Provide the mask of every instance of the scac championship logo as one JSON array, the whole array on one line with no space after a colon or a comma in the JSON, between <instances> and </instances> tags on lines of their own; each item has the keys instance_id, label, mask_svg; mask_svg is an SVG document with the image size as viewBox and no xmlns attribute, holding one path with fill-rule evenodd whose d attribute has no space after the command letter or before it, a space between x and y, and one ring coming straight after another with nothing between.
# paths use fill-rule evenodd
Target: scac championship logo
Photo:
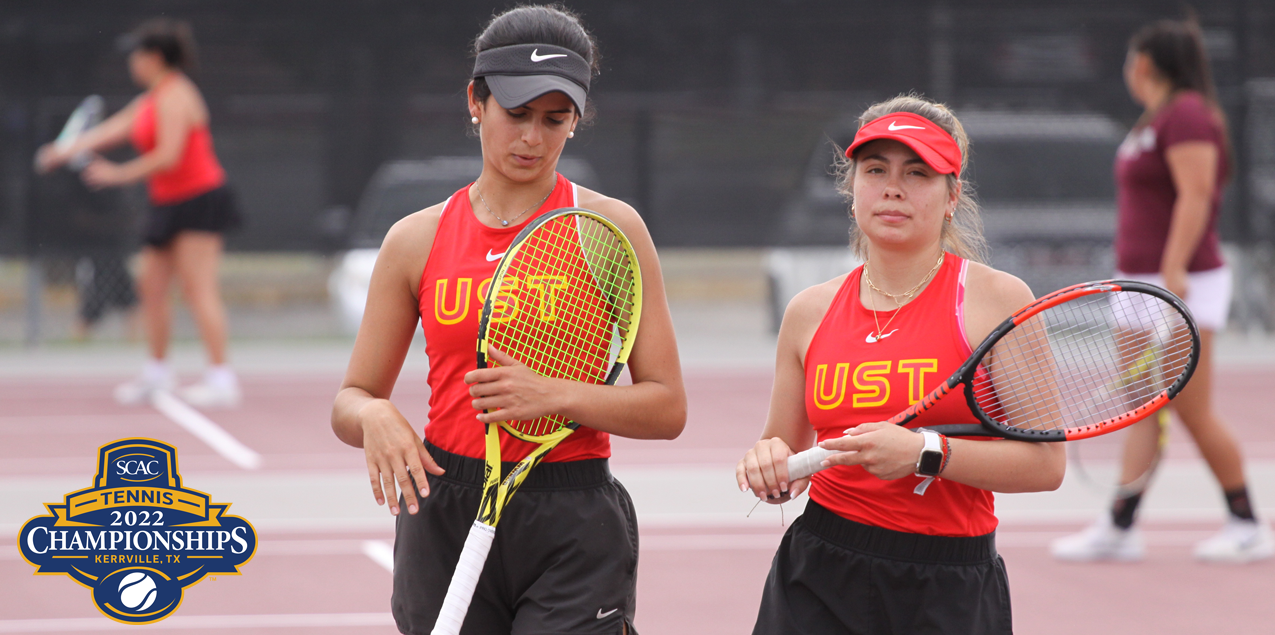
<instances>
[{"instance_id":1,"label":"scac championship logo","mask_svg":"<svg viewBox=\"0 0 1275 635\"><path fill-rule=\"evenodd\" d=\"M210 503L208 494L182 487L174 446L148 439L123 439L101 447L93 487L67 494L63 504L45 504L51 515L34 517L22 527L18 540L20 552L38 575L64 574L92 590L94 601L105 616L127 624L145 624L164 619L179 607L184 589L211 574L239 574L238 568L252 558L258 543L254 529L245 519L224 514L229 503Z\"/></svg>"}]
</instances>

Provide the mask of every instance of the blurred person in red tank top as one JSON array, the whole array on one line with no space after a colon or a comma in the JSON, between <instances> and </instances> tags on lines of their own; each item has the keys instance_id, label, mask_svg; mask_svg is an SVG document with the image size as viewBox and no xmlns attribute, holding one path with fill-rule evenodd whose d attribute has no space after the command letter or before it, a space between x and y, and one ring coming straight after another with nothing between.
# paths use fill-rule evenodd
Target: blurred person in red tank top
<instances>
[{"instance_id":1,"label":"blurred person in red tank top","mask_svg":"<svg viewBox=\"0 0 1275 635\"><path fill-rule=\"evenodd\" d=\"M186 73L195 67L195 45L188 23L161 18L146 22L119 40L129 50L128 65L132 80L145 91L124 108L78 138L76 142L62 149L48 143L39 150L36 163L42 171L53 170L80 153L101 151L132 141L141 156L120 165L97 157L82 171L82 179L92 188L121 187L146 180L150 199L140 260L139 294L150 356L140 376L115 388L115 399L126 404L146 403L155 390L175 389L176 379L166 360L171 328L171 310L168 293L174 275L178 278L207 350L209 366L201 382L180 389L181 398L200 407L233 407L241 400L238 379L226 362L227 319L219 288L218 271L223 249L223 232L239 225L239 216L225 181L225 174L213 151L208 110L201 93Z\"/></svg>"},{"instance_id":2,"label":"blurred person in red tank top","mask_svg":"<svg viewBox=\"0 0 1275 635\"><path fill-rule=\"evenodd\" d=\"M919 497L917 467L926 439L909 427L976 421L962 399L946 400L905 428L882 421L920 399L948 377L997 324L1033 299L1029 288L1019 279L976 262L983 248L978 210L963 179L969 142L958 120L946 107L914 96L902 96L867 108L841 169L842 191L851 199L851 245L866 262L862 267L799 293L788 306L779 333L775 383L763 436L736 466L739 487L770 503L780 504L810 489L806 512L790 527L772 564L754 634L847 632L1010 633L1012 628L1007 578L993 538L996 525L991 492L1033 492L1058 488L1066 465L1063 446L1002 440L933 439L945 456L936 480ZM832 467L808 479L788 481L787 458L815 443L842 452L829 458Z\"/></svg>"},{"instance_id":3,"label":"blurred person in red tank top","mask_svg":"<svg viewBox=\"0 0 1275 635\"><path fill-rule=\"evenodd\" d=\"M484 164L476 180L446 200L403 218L388 231L374 268L366 309L344 381L332 407L332 430L346 444L363 449L374 498L397 516L392 611L401 632L428 633L437 617L468 529L478 509L484 454L484 422L559 414L582 424L537 466L503 512L502 530L482 575L462 633L498 633L521 632L622 632L631 626L635 599L637 533L630 499L606 468L610 435L647 439L677 438L686 421L686 397L658 257L642 218L626 203L575 185L556 172L559 156L591 109L585 97L599 62L595 44L577 16L559 6L523 5L495 16L475 41L475 61L465 117L476 129ZM589 209L608 217L630 237L641 267L644 289L642 324L628 364L632 385L603 386L541 377L497 350L492 355L501 366L477 371L475 352L479 315L491 275L518 232L537 216L568 205ZM418 322L425 336L431 394L428 423L412 422L389 400ZM502 434L502 461L517 461L533 446ZM563 586L581 590L564 602Z\"/></svg>"},{"instance_id":4,"label":"blurred person in red tank top","mask_svg":"<svg viewBox=\"0 0 1275 635\"><path fill-rule=\"evenodd\" d=\"M1162 20L1142 28L1131 38L1124 69L1125 83L1133 100L1146 110L1120 147L1115 162L1119 221L1116 242L1118 277L1161 285L1184 299L1199 325L1201 356L1192 379L1170 405L1190 434L1220 486L1229 514L1223 529L1195 546L1195 557L1206 562L1243 563L1275 557L1275 539L1269 527L1258 519L1246 484L1241 451L1228 425L1219 417L1212 400L1214 339L1217 330L1225 328L1232 288L1231 271L1222 258L1217 227L1223 188L1231 171L1232 159L1226 121L1218 102L1199 25L1193 20ZM1149 480L1141 475L1152 471L1163 433L1156 421L1146 420L1130 428L1123 453L1119 488L1109 511L1080 533L1058 539L1050 546L1054 557L1069 561L1140 560L1146 551L1134 519Z\"/></svg>"}]
</instances>

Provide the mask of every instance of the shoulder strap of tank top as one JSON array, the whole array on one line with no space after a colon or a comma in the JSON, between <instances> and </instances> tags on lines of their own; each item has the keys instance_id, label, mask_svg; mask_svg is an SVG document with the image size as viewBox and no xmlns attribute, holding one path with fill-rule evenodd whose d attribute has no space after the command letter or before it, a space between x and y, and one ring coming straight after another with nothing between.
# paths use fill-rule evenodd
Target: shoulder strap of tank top
<instances>
[{"instance_id":1,"label":"shoulder strap of tank top","mask_svg":"<svg viewBox=\"0 0 1275 635\"><path fill-rule=\"evenodd\" d=\"M958 274L955 278L955 312L957 327L963 349L966 355L972 354L972 350L969 346L969 338L965 327L964 310L964 304L969 260L957 257L960 261Z\"/></svg>"}]
</instances>

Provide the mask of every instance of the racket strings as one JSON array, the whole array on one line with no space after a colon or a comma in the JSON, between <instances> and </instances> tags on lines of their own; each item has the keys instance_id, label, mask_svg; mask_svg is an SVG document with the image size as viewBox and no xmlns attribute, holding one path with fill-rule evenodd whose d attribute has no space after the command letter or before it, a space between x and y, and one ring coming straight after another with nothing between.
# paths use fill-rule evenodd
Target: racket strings
<instances>
[{"instance_id":1,"label":"racket strings","mask_svg":"<svg viewBox=\"0 0 1275 635\"><path fill-rule=\"evenodd\" d=\"M547 221L519 246L497 288L491 291L493 299L499 294L517 298L507 316L488 321L487 340L542 376L594 383L604 383L619 349L614 338L627 336L633 312L634 287L633 265L620 239L605 225L582 216L566 215ZM552 415L532 420L506 422L528 441L554 433L569 422L564 416Z\"/></svg>"},{"instance_id":2,"label":"racket strings","mask_svg":"<svg viewBox=\"0 0 1275 635\"><path fill-rule=\"evenodd\" d=\"M971 383L979 407L994 420L1022 430L1073 430L1106 423L1147 404L1176 381L1188 368L1194 340L1185 318L1174 306L1154 296L1129 290L1082 296L1051 307L1025 320L998 342L983 360L982 369Z\"/></svg>"}]
</instances>

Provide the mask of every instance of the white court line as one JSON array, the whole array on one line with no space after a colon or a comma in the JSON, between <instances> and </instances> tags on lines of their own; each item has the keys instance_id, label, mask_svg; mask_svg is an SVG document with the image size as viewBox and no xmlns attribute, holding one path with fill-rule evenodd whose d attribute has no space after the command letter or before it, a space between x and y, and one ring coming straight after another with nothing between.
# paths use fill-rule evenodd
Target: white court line
<instances>
[{"instance_id":1,"label":"white court line","mask_svg":"<svg viewBox=\"0 0 1275 635\"><path fill-rule=\"evenodd\" d=\"M390 544L384 541L372 540L368 540L362 542L362 550L363 554L388 571L393 573L393 550Z\"/></svg>"},{"instance_id":2,"label":"white court line","mask_svg":"<svg viewBox=\"0 0 1275 635\"><path fill-rule=\"evenodd\" d=\"M254 470L261 466L261 456L243 444L211 420L167 391L156 391L152 398L152 405L159 411L186 430L203 441L228 460L245 470Z\"/></svg>"},{"instance_id":3,"label":"white court line","mask_svg":"<svg viewBox=\"0 0 1275 635\"><path fill-rule=\"evenodd\" d=\"M206 629L303 628L375 626L395 626L393 618L389 613L333 613L329 614L285 614L174 616L146 626L146 631ZM40 633L130 630L136 632L137 626L121 624L103 617L69 618L0 620L0 633Z\"/></svg>"}]
</instances>

